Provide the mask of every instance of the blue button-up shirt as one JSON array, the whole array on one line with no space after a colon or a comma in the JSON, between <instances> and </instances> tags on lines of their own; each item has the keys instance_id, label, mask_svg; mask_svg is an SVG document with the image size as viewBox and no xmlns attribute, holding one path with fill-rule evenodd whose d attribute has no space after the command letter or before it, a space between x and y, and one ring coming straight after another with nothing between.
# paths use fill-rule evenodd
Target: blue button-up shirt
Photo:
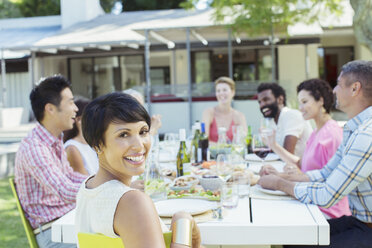
<instances>
[{"instance_id":1,"label":"blue button-up shirt","mask_svg":"<svg viewBox=\"0 0 372 248\"><path fill-rule=\"evenodd\" d=\"M312 203L327 208L333 205L347 195L349 200L350 209L353 216L362 221L372 223L372 160L371 156L372 150L372 105L344 124L343 140L336 153L321 170L313 170L306 173L310 178L311 182L305 182L297 183L294 189L295 197L302 202L307 203Z\"/></svg>"}]
</instances>

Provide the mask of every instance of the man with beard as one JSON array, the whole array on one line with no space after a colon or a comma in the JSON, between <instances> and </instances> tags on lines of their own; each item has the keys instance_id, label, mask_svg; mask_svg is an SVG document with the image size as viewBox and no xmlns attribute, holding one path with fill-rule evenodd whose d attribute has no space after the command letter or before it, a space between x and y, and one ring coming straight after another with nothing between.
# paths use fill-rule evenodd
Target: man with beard
<instances>
[{"instance_id":1,"label":"man with beard","mask_svg":"<svg viewBox=\"0 0 372 248\"><path fill-rule=\"evenodd\" d=\"M312 132L312 128L308 122L304 120L300 111L286 107L286 95L284 89L276 83L261 83L257 89L258 93L258 102L262 113L264 117L269 117L273 118L277 126L276 129L276 142L287 150L297 156L302 157L307 141Z\"/></svg>"},{"instance_id":2,"label":"man with beard","mask_svg":"<svg viewBox=\"0 0 372 248\"><path fill-rule=\"evenodd\" d=\"M309 171L304 174L293 174L284 176L276 171L260 171L261 177L258 182L263 188L283 191L304 203L309 203L328 208L334 205L344 197L348 195L349 205L352 215L328 220L330 227L330 245L321 247L341 248L346 247L372 247L372 155L372 61L359 61L350 61L342 67L336 86L333 91L336 95L336 107L347 114L349 120L345 124L343 130L343 139L335 154L322 169ZM302 246L307 248L319 246Z\"/></svg>"}]
</instances>

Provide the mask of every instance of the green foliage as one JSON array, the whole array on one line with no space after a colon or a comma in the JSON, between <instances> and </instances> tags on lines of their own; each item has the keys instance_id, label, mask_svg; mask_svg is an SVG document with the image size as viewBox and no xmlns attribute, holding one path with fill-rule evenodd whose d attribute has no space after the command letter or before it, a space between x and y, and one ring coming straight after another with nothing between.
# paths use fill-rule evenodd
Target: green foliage
<instances>
[{"instance_id":1,"label":"green foliage","mask_svg":"<svg viewBox=\"0 0 372 248\"><path fill-rule=\"evenodd\" d=\"M111 10L115 4L115 2L118 0L100 0L100 2L101 6L106 13L110 13L111 11Z\"/></svg>"},{"instance_id":2,"label":"green foliage","mask_svg":"<svg viewBox=\"0 0 372 248\"><path fill-rule=\"evenodd\" d=\"M350 0L350 3L355 13L353 19L354 32L359 43L366 45L369 49L371 52L372 50L372 0Z\"/></svg>"},{"instance_id":3,"label":"green foliage","mask_svg":"<svg viewBox=\"0 0 372 248\"><path fill-rule=\"evenodd\" d=\"M232 31L237 32L245 32L250 35L271 34L271 32L277 32L281 33L286 31L287 26L298 22L311 23L317 20L320 13L330 12L338 14L342 12L341 0L262 0L213 0L210 4L215 10L214 18L217 23L223 23L230 19ZM192 9L199 0L189 0L181 6Z\"/></svg>"},{"instance_id":4,"label":"green foliage","mask_svg":"<svg viewBox=\"0 0 372 248\"><path fill-rule=\"evenodd\" d=\"M7 178L0 180L0 248L13 247L28 247L28 243L26 235L16 205L16 201L13 197Z\"/></svg>"},{"instance_id":5,"label":"green foliage","mask_svg":"<svg viewBox=\"0 0 372 248\"><path fill-rule=\"evenodd\" d=\"M60 13L60 0L17 0L16 3L22 15L22 16L27 17L38 16L59 15Z\"/></svg>"},{"instance_id":6,"label":"green foliage","mask_svg":"<svg viewBox=\"0 0 372 248\"><path fill-rule=\"evenodd\" d=\"M7 18L12 18L21 17L21 14L18 8L12 1L6 0L0 0L0 19Z\"/></svg>"}]
</instances>

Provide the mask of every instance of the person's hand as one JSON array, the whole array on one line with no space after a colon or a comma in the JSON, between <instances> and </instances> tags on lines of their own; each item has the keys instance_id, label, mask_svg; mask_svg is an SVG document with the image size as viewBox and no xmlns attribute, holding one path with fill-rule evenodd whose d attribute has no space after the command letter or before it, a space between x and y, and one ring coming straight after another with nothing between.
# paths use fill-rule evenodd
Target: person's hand
<instances>
[{"instance_id":1,"label":"person's hand","mask_svg":"<svg viewBox=\"0 0 372 248\"><path fill-rule=\"evenodd\" d=\"M171 228L173 232L174 230L174 226L177 220L183 218L189 219L192 223L192 248L198 248L202 247L201 244L201 237L199 228L196 223L194 219L189 213L183 212L178 212L173 215L172 219ZM183 247L181 244L181 246L178 244L173 244L172 242L171 247L171 248L176 247Z\"/></svg>"},{"instance_id":2,"label":"person's hand","mask_svg":"<svg viewBox=\"0 0 372 248\"><path fill-rule=\"evenodd\" d=\"M278 188L278 183L281 179L278 175L274 175L272 174L270 175L265 175L260 178L258 182L258 183L261 187L266 189L277 190Z\"/></svg>"},{"instance_id":3,"label":"person's hand","mask_svg":"<svg viewBox=\"0 0 372 248\"><path fill-rule=\"evenodd\" d=\"M132 182L131 183L130 187L136 189L143 191L144 191L144 180L139 179L137 180L136 180Z\"/></svg>"},{"instance_id":4,"label":"person's hand","mask_svg":"<svg viewBox=\"0 0 372 248\"><path fill-rule=\"evenodd\" d=\"M162 116L160 114L156 114L151 117L151 123L150 134L153 135L157 134L159 129L160 129L162 125L161 118Z\"/></svg>"},{"instance_id":5,"label":"person's hand","mask_svg":"<svg viewBox=\"0 0 372 248\"><path fill-rule=\"evenodd\" d=\"M288 174L302 174L301 170L294 164L287 164L283 167L283 171Z\"/></svg>"},{"instance_id":6,"label":"person's hand","mask_svg":"<svg viewBox=\"0 0 372 248\"><path fill-rule=\"evenodd\" d=\"M272 174L277 175L278 173L278 171L271 165L267 165L269 164L262 166L259 173L260 176L268 175Z\"/></svg>"}]
</instances>

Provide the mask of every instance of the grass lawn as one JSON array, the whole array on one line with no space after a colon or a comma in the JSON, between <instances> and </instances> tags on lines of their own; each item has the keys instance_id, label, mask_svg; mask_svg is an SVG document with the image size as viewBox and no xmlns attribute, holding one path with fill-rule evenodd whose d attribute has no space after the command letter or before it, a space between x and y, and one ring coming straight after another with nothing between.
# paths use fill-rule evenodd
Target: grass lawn
<instances>
[{"instance_id":1,"label":"grass lawn","mask_svg":"<svg viewBox=\"0 0 372 248\"><path fill-rule=\"evenodd\" d=\"M0 179L0 248L6 248L10 247L15 248L20 248L29 247L27 239L17 208L15 199L13 197L7 178L5 179Z\"/></svg>"}]
</instances>

